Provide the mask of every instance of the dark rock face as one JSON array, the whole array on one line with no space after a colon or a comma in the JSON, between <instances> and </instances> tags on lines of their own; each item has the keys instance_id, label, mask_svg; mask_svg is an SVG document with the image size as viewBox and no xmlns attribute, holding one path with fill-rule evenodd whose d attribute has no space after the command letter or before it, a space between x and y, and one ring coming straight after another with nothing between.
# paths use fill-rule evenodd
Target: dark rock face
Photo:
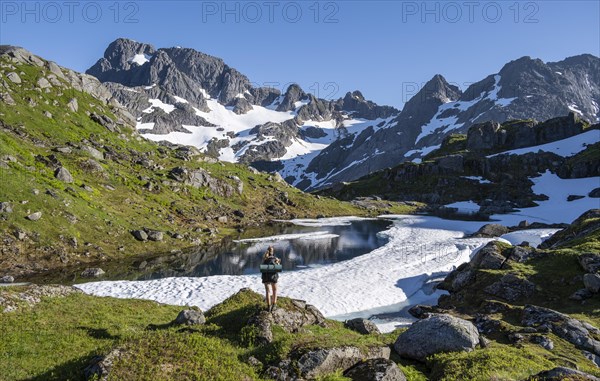
<instances>
[{"instance_id":1,"label":"dark rock face","mask_svg":"<svg viewBox=\"0 0 600 381\"><path fill-rule=\"evenodd\" d=\"M158 85L163 90L191 101L204 98L203 89L212 97L218 98L221 103L228 104L234 100L238 94L243 94L252 88L248 79L236 70L226 65L221 59L198 52L192 49L176 48L156 49L150 45L139 43L125 39L118 39L109 45L102 58L86 72L96 77L102 82L116 82L129 87ZM149 62L139 65L130 60L137 54L145 54ZM264 88L254 94L260 94L263 100L271 98L270 94L277 90Z\"/></svg>"},{"instance_id":2,"label":"dark rock face","mask_svg":"<svg viewBox=\"0 0 600 381\"><path fill-rule=\"evenodd\" d=\"M435 314L427 318L413 323L408 330L402 333L397 339L394 345L396 352L402 356L420 361L424 361L429 355L442 352L467 351L472 351L479 343L480 339L478 330L473 324L465 320L444 314Z\"/></svg>"},{"instance_id":3,"label":"dark rock face","mask_svg":"<svg viewBox=\"0 0 600 381\"><path fill-rule=\"evenodd\" d=\"M523 325L529 327L543 328L551 331L558 336L568 341L580 349L588 351L596 355L600 355L600 341L593 338L592 334L596 335L600 334L600 330L588 323L577 320L566 315L550 309L531 305L527 305L523 311L522 320Z\"/></svg>"},{"instance_id":4,"label":"dark rock face","mask_svg":"<svg viewBox=\"0 0 600 381\"><path fill-rule=\"evenodd\" d=\"M369 360L363 361L344 372L344 376L357 381L406 381L406 377L396 364L392 361L387 359L373 359Z\"/></svg>"},{"instance_id":5,"label":"dark rock face","mask_svg":"<svg viewBox=\"0 0 600 381\"><path fill-rule=\"evenodd\" d=\"M357 318L351 320L345 321L344 326L348 328L358 332L362 334L379 334L380 332L377 326L371 321L367 319Z\"/></svg>"}]
</instances>

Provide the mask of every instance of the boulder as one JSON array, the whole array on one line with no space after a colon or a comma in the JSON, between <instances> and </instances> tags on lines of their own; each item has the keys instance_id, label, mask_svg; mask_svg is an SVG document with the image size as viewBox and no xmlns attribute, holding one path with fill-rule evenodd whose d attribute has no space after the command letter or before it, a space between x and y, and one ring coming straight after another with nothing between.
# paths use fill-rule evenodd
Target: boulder
<instances>
[{"instance_id":1,"label":"boulder","mask_svg":"<svg viewBox=\"0 0 600 381\"><path fill-rule=\"evenodd\" d=\"M510 302L514 302L520 299L530 297L535 291L535 284L526 279L521 278L514 274L506 274L498 281L493 283L484 289L484 292L504 299Z\"/></svg>"},{"instance_id":2,"label":"boulder","mask_svg":"<svg viewBox=\"0 0 600 381\"><path fill-rule=\"evenodd\" d=\"M418 319L421 319L429 317L431 313L435 311L435 309L433 306L425 305L415 305L411 307L410 307L408 311L409 314Z\"/></svg>"},{"instance_id":3,"label":"boulder","mask_svg":"<svg viewBox=\"0 0 600 381\"><path fill-rule=\"evenodd\" d=\"M473 271L468 263L463 263L456 269L451 272L437 287L439 289L446 290L452 292L457 292L475 280L475 271Z\"/></svg>"},{"instance_id":4,"label":"boulder","mask_svg":"<svg viewBox=\"0 0 600 381\"><path fill-rule=\"evenodd\" d=\"M531 342L539 345L545 349L550 350L554 349L554 345L553 341L546 336L540 335L535 335L530 338Z\"/></svg>"},{"instance_id":5,"label":"boulder","mask_svg":"<svg viewBox=\"0 0 600 381\"><path fill-rule=\"evenodd\" d=\"M189 309L185 310L182 310L171 324L176 325L203 325L206 321L205 317L202 311L198 309Z\"/></svg>"},{"instance_id":6,"label":"boulder","mask_svg":"<svg viewBox=\"0 0 600 381\"><path fill-rule=\"evenodd\" d=\"M362 361L344 372L344 376L357 381L406 381L406 377L395 362L391 360L382 358L379 358Z\"/></svg>"},{"instance_id":7,"label":"boulder","mask_svg":"<svg viewBox=\"0 0 600 381\"><path fill-rule=\"evenodd\" d=\"M319 310L303 301L292 299L290 307L280 307L271 312L261 311L249 319L248 324L258 328L258 332L256 340L259 345L272 342L273 338L271 328L273 324L278 325L288 332L296 332L301 328L308 325L324 325L325 319Z\"/></svg>"},{"instance_id":8,"label":"boulder","mask_svg":"<svg viewBox=\"0 0 600 381\"><path fill-rule=\"evenodd\" d=\"M38 79L37 84L38 87L44 89L52 87L52 86L48 80L46 78L42 77Z\"/></svg>"},{"instance_id":9,"label":"boulder","mask_svg":"<svg viewBox=\"0 0 600 381\"><path fill-rule=\"evenodd\" d=\"M248 325L256 328L256 335L254 338L254 345L262 346L273 342L272 326L274 322L272 315L267 311L262 311L248 320Z\"/></svg>"},{"instance_id":10,"label":"boulder","mask_svg":"<svg viewBox=\"0 0 600 381\"><path fill-rule=\"evenodd\" d=\"M371 321L367 319L359 318L349 320L345 321L344 326L349 329L356 331L362 334L380 334L378 327Z\"/></svg>"},{"instance_id":11,"label":"boulder","mask_svg":"<svg viewBox=\"0 0 600 381\"><path fill-rule=\"evenodd\" d=\"M471 351L480 343L480 337L477 328L471 323L465 320L446 314L434 314L428 318L416 322L411 325L408 330L399 335L394 345L396 352L402 356L423 362L428 356L442 352Z\"/></svg>"},{"instance_id":12,"label":"boulder","mask_svg":"<svg viewBox=\"0 0 600 381\"><path fill-rule=\"evenodd\" d=\"M297 368L301 376L307 379L311 379L340 370L345 370L351 367L360 361L367 359L380 358L388 359L390 355L390 349L387 347L373 347L365 352L356 347L350 346L339 347L324 349L318 348L304 353L297 361Z\"/></svg>"},{"instance_id":13,"label":"boulder","mask_svg":"<svg viewBox=\"0 0 600 381\"><path fill-rule=\"evenodd\" d=\"M63 167L60 167L56 169L54 174L56 179L66 183L73 183L73 178L71 174L67 169Z\"/></svg>"},{"instance_id":14,"label":"boulder","mask_svg":"<svg viewBox=\"0 0 600 381\"><path fill-rule=\"evenodd\" d=\"M36 212L24 217L27 219L31 221L36 221L40 220L42 216L42 212Z\"/></svg>"},{"instance_id":15,"label":"boulder","mask_svg":"<svg viewBox=\"0 0 600 381\"><path fill-rule=\"evenodd\" d=\"M576 291L570 296L569 297L570 300L580 301L591 298L594 294L586 288L584 288Z\"/></svg>"},{"instance_id":16,"label":"boulder","mask_svg":"<svg viewBox=\"0 0 600 381\"><path fill-rule=\"evenodd\" d=\"M595 198L600 198L600 187L592 190L592 191L588 193L588 197Z\"/></svg>"},{"instance_id":17,"label":"boulder","mask_svg":"<svg viewBox=\"0 0 600 381\"><path fill-rule=\"evenodd\" d=\"M90 146L83 146L81 149L86 152L95 159L100 160L104 160L104 154L95 148Z\"/></svg>"},{"instance_id":18,"label":"boulder","mask_svg":"<svg viewBox=\"0 0 600 381\"><path fill-rule=\"evenodd\" d=\"M470 262L472 267L476 268L485 269L500 269L506 260L506 259L502 254L500 247L496 245L495 241L492 241L478 251Z\"/></svg>"},{"instance_id":19,"label":"boulder","mask_svg":"<svg viewBox=\"0 0 600 381\"><path fill-rule=\"evenodd\" d=\"M147 239L151 241L162 241L164 238L164 234L163 232L149 229L145 229L145 231L147 235Z\"/></svg>"},{"instance_id":20,"label":"boulder","mask_svg":"<svg viewBox=\"0 0 600 381\"><path fill-rule=\"evenodd\" d=\"M594 363L595 366L600 368L600 356L589 352L584 350L582 353L584 356L585 357L593 363Z\"/></svg>"},{"instance_id":21,"label":"boulder","mask_svg":"<svg viewBox=\"0 0 600 381\"><path fill-rule=\"evenodd\" d=\"M509 229L503 225L497 224L486 224L481 227L473 236L478 237L499 237L502 235L509 233Z\"/></svg>"},{"instance_id":22,"label":"boulder","mask_svg":"<svg viewBox=\"0 0 600 381\"><path fill-rule=\"evenodd\" d=\"M22 81L19 75L15 72L11 72L6 75L9 80L14 83L19 84L22 82Z\"/></svg>"},{"instance_id":23,"label":"boulder","mask_svg":"<svg viewBox=\"0 0 600 381\"><path fill-rule=\"evenodd\" d=\"M583 276L583 282L586 289L593 293L597 293L600 292L600 274L595 273L597 274L588 273Z\"/></svg>"},{"instance_id":24,"label":"boulder","mask_svg":"<svg viewBox=\"0 0 600 381\"><path fill-rule=\"evenodd\" d=\"M0 213L11 213L13 212L13 208L11 204L8 202L0 202Z\"/></svg>"},{"instance_id":25,"label":"boulder","mask_svg":"<svg viewBox=\"0 0 600 381\"><path fill-rule=\"evenodd\" d=\"M6 284L10 283L14 283L15 280L13 276L7 275L0 278L0 283L4 283Z\"/></svg>"},{"instance_id":26,"label":"boulder","mask_svg":"<svg viewBox=\"0 0 600 381\"><path fill-rule=\"evenodd\" d=\"M559 312L547 308L530 305L526 305L523 311L521 324L528 327L534 327L540 330L552 331L556 335L571 343L580 349L585 350L600 356L600 341L595 339L593 335L600 335L600 330L589 323L577 320Z\"/></svg>"},{"instance_id":27,"label":"boulder","mask_svg":"<svg viewBox=\"0 0 600 381\"><path fill-rule=\"evenodd\" d=\"M590 253L586 253L579 256L578 260L581 266L586 272L591 273L596 273L600 272L600 254Z\"/></svg>"},{"instance_id":28,"label":"boulder","mask_svg":"<svg viewBox=\"0 0 600 381\"><path fill-rule=\"evenodd\" d=\"M79 107L78 104L78 102L76 98L72 98L67 104L67 108L71 111L73 112L77 112Z\"/></svg>"},{"instance_id":29,"label":"boulder","mask_svg":"<svg viewBox=\"0 0 600 381\"><path fill-rule=\"evenodd\" d=\"M91 359L89 364L84 370L84 375L86 380L107 381L111 370L114 364L122 357L124 353L123 349L118 348L113 350L105 356L96 356Z\"/></svg>"},{"instance_id":30,"label":"boulder","mask_svg":"<svg viewBox=\"0 0 600 381\"><path fill-rule=\"evenodd\" d=\"M99 277L105 274L105 272L103 269L99 268L87 268L89 269L85 269L81 274L82 277L87 278L94 278Z\"/></svg>"},{"instance_id":31,"label":"boulder","mask_svg":"<svg viewBox=\"0 0 600 381\"><path fill-rule=\"evenodd\" d=\"M584 372L577 370L569 368L563 367L557 367L550 370L544 371L530 377L529 380L532 381L560 381L567 380L590 381L600 381L600 379L594 376Z\"/></svg>"},{"instance_id":32,"label":"boulder","mask_svg":"<svg viewBox=\"0 0 600 381\"><path fill-rule=\"evenodd\" d=\"M148 239L148 234L143 230L135 230L130 233L139 241L147 241Z\"/></svg>"},{"instance_id":33,"label":"boulder","mask_svg":"<svg viewBox=\"0 0 600 381\"><path fill-rule=\"evenodd\" d=\"M520 244L522 245L512 247L508 252L508 260L509 260L521 263L526 261L533 256L537 252L534 248L526 245Z\"/></svg>"}]
</instances>

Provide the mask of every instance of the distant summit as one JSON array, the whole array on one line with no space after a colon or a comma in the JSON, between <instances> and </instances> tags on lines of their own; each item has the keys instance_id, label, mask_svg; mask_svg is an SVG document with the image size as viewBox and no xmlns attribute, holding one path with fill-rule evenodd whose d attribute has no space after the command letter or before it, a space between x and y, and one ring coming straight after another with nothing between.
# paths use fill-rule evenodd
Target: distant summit
<instances>
[{"instance_id":1,"label":"distant summit","mask_svg":"<svg viewBox=\"0 0 600 381\"><path fill-rule=\"evenodd\" d=\"M148 138L196 146L205 153L227 161L247 163L264 170L277 171L290 183L302 189L317 189L340 182L353 180L377 170L394 166L405 161L420 161L423 156L440 146L445 137L452 133L464 133L474 124L489 121L502 122L514 119L545 120L573 112L590 123L600 120L600 59L592 55L573 56L559 62L549 63L527 57L508 62L497 74L492 74L462 91L438 73L410 99L401 111L368 101L358 89L336 100L319 99L294 83L282 92L278 89L253 86L248 78L218 58L187 48L160 48L126 39L118 39L109 45L101 59L86 72L107 85L117 99L138 118L138 128Z\"/></svg>"}]
</instances>

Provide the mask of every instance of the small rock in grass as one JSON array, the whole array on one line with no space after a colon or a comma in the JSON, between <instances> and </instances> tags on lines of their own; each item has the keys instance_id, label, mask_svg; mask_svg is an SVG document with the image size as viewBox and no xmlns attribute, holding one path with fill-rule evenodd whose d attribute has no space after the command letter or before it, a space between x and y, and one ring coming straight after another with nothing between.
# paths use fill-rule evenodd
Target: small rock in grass
<instances>
[{"instance_id":1,"label":"small rock in grass","mask_svg":"<svg viewBox=\"0 0 600 381\"><path fill-rule=\"evenodd\" d=\"M7 275L0 278L0 283L14 283L15 280L13 276Z\"/></svg>"},{"instance_id":2,"label":"small rock in grass","mask_svg":"<svg viewBox=\"0 0 600 381\"><path fill-rule=\"evenodd\" d=\"M171 324L178 325L200 325L204 324L206 320L204 315L202 311L194 309L190 309L186 310L182 310Z\"/></svg>"},{"instance_id":3,"label":"small rock in grass","mask_svg":"<svg viewBox=\"0 0 600 381\"><path fill-rule=\"evenodd\" d=\"M42 212L36 212L24 217L27 219L31 221L36 221L40 220L42 216Z\"/></svg>"},{"instance_id":4,"label":"small rock in grass","mask_svg":"<svg viewBox=\"0 0 600 381\"><path fill-rule=\"evenodd\" d=\"M105 274L105 272L103 269L99 268L88 268L81 273L81 276L85 278L94 278L99 277Z\"/></svg>"},{"instance_id":5,"label":"small rock in grass","mask_svg":"<svg viewBox=\"0 0 600 381\"><path fill-rule=\"evenodd\" d=\"M148 234L143 230L135 230L130 233L139 241L147 241L148 239Z\"/></svg>"}]
</instances>

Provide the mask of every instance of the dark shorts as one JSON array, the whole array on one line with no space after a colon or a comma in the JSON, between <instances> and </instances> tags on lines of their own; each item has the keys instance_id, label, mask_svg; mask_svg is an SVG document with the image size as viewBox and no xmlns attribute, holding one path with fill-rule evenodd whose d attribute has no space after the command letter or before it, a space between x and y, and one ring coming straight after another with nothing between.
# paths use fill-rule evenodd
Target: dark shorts
<instances>
[{"instance_id":1,"label":"dark shorts","mask_svg":"<svg viewBox=\"0 0 600 381\"><path fill-rule=\"evenodd\" d=\"M279 275L280 274L273 272L275 273L262 273L262 283L266 284L267 283L277 283Z\"/></svg>"}]
</instances>

